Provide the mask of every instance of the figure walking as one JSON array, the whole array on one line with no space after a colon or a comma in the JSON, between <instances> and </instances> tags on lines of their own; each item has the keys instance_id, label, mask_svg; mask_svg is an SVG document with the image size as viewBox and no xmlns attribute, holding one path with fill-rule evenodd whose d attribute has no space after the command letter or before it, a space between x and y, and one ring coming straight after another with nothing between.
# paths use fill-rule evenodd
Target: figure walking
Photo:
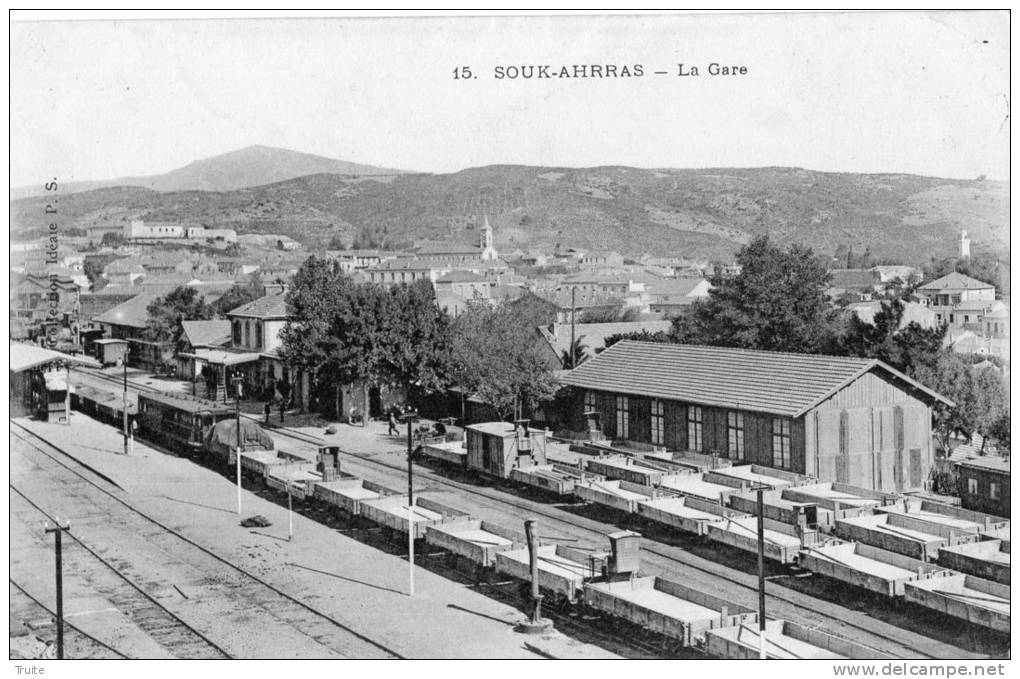
<instances>
[{"instance_id":1,"label":"figure walking","mask_svg":"<svg viewBox=\"0 0 1020 679\"><path fill-rule=\"evenodd\" d=\"M391 410L389 414L389 426L388 435L393 436L399 436L400 433L397 427L397 421L394 412Z\"/></svg>"}]
</instances>

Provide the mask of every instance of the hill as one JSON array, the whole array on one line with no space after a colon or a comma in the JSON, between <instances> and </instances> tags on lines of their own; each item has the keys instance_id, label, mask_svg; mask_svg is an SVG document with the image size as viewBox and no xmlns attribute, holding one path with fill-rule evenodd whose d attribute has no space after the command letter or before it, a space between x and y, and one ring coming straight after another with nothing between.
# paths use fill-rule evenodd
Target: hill
<instances>
[{"instance_id":1,"label":"hill","mask_svg":"<svg viewBox=\"0 0 1020 679\"><path fill-rule=\"evenodd\" d=\"M402 171L376 167L273 147L257 145L194 162L164 174L138 177L128 177L99 181L70 182L61 186L61 193L75 193L109 187L121 186L140 187L162 192L198 190L205 191L227 191L279 182L294 178L316 174L363 175L399 175ZM15 199L42 194L41 187L20 187L11 190L11 198Z\"/></svg>"},{"instance_id":2,"label":"hill","mask_svg":"<svg viewBox=\"0 0 1020 679\"><path fill-rule=\"evenodd\" d=\"M498 249L553 248L557 243L585 248L605 248L636 256L642 252L725 260L757 233L767 233L782 243L802 243L829 255L842 245L860 252L868 248L876 259L920 264L930 257L953 256L961 227L969 232L977 249L1008 254L1008 183L983 180L956 180L897 174L826 173L793 168L707 169L646 169L607 167L581 169L520 166L487 166L444 175L401 175L375 178L317 174L266 185L221 192L195 191L161 193L139 189L112 188L61 196L61 217L68 227L114 222L135 218L193 221L251 232L285 233L311 247L320 247L336 235L392 246L424 239L448 239L476 243L481 216L487 214L495 232ZM41 234L46 222L40 197L11 202L11 224L14 235Z\"/></svg>"}]
</instances>

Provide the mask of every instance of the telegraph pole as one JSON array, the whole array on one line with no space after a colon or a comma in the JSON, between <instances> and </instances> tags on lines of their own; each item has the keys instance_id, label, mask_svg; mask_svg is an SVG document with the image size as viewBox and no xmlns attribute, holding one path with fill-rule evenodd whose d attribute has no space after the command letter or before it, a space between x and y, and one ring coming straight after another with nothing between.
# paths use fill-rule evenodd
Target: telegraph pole
<instances>
[{"instance_id":1,"label":"telegraph pole","mask_svg":"<svg viewBox=\"0 0 1020 679\"><path fill-rule=\"evenodd\" d=\"M126 457L129 453L129 427L128 404L128 396L127 375L128 359L130 348L130 343L125 349L123 360L123 420L124 454Z\"/></svg>"},{"instance_id":2,"label":"telegraph pole","mask_svg":"<svg viewBox=\"0 0 1020 679\"><path fill-rule=\"evenodd\" d=\"M759 636L759 658L763 660L767 658L766 647L765 587L764 550L764 531L763 512L764 508L763 493L766 487L765 485L759 485L755 488L756 492L757 536L758 560Z\"/></svg>"},{"instance_id":3,"label":"telegraph pole","mask_svg":"<svg viewBox=\"0 0 1020 679\"><path fill-rule=\"evenodd\" d=\"M407 423L407 450L408 472L408 543L409 565L409 596L414 596L414 507L413 484L413 454L412 431L413 423L417 421L417 414L414 409L408 408L404 416Z\"/></svg>"},{"instance_id":4,"label":"telegraph pole","mask_svg":"<svg viewBox=\"0 0 1020 679\"><path fill-rule=\"evenodd\" d=\"M45 533L55 533L55 573L56 595L56 617L57 639L57 659L64 659L63 624L63 597L62 574L62 532L70 530L70 522L65 526L61 526L57 517L55 527L51 528L44 523Z\"/></svg>"},{"instance_id":5,"label":"telegraph pole","mask_svg":"<svg viewBox=\"0 0 1020 679\"><path fill-rule=\"evenodd\" d=\"M576 360L575 353L575 320L576 310L575 299L576 287L572 285L571 290L571 333L569 353L570 361L570 367L572 370L575 366Z\"/></svg>"},{"instance_id":6,"label":"telegraph pole","mask_svg":"<svg viewBox=\"0 0 1020 679\"><path fill-rule=\"evenodd\" d=\"M236 374L230 379L235 391L235 414L236 436L236 470L237 492L237 513L240 518L242 511L242 505L241 454L242 450L241 441L240 412L240 400L241 384L242 378L240 374Z\"/></svg>"}]
</instances>

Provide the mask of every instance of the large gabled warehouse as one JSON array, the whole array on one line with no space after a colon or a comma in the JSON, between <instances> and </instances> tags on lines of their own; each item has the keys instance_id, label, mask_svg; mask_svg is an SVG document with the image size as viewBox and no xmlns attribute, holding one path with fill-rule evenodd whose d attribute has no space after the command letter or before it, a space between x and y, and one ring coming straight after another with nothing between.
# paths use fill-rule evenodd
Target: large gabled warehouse
<instances>
[{"instance_id":1,"label":"large gabled warehouse","mask_svg":"<svg viewBox=\"0 0 1020 679\"><path fill-rule=\"evenodd\" d=\"M600 413L605 434L611 438L659 445L674 450L708 453L883 491L899 491L921 488L932 466L931 408L936 402L953 403L879 360L675 344L622 341L562 377L560 381L582 392L573 407L578 418L585 409Z\"/></svg>"}]
</instances>

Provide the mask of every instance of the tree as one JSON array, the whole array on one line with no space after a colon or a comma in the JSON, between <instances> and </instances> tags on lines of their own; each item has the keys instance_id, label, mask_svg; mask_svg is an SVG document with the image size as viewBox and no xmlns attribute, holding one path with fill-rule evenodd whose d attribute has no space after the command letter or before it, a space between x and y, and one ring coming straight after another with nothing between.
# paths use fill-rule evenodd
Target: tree
<instances>
[{"instance_id":1,"label":"tree","mask_svg":"<svg viewBox=\"0 0 1020 679\"><path fill-rule=\"evenodd\" d=\"M921 364L932 365L938 357L946 331L945 325L929 330L914 322L903 325L905 305L900 299L889 302L882 302L871 323L852 313L848 317L846 332L841 336L839 342L841 354L866 358L875 358L903 372L911 373Z\"/></svg>"},{"instance_id":2,"label":"tree","mask_svg":"<svg viewBox=\"0 0 1020 679\"><path fill-rule=\"evenodd\" d=\"M650 332L647 330L642 330L637 332L621 333L608 336L605 340L605 347L608 348L621 341L627 340L631 340L647 342L653 342L668 343L673 341L672 335L665 331Z\"/></svg>"},{"instance_id":3,"label":"tree","mask_svg":"<svg viewBox=\"0 0 1020 679\"><path fill-rule=\"evenodd\" d=\"M457 340L451 347L450 364L450 376L465 394L473 394L496 410L500 418L505 420L518 411L525 411L539 402L555 395L557 384L551 371L546 367L533 334L533 326L523 324L521 318L511 305L503 305L493 308L474 305L454 320L452 331Z\"/></svg>"},{"instance_id":4,"label":"tree","mask_svg":"<svg viewBox=\"0 0 1020 679\"><path fill-rule=\"evenodd\" d=\"M984 449L988 438L998 438L997 434L1002 435L1001 422L1005 415L1008 419L1009 399L1008 387L998 369L989 367L978 371L974 378L974 430L983 437L979 453L984 454ZM1008 424L1006 436L1008 448Z\"/></svg>"},{"instance_id":5,"label":"tree","mask_svg":"<svg viewBox=\"0 0 1020 679\"><path fill-rule=\"evenodd\" d=\"M328 244L326 250L347 250L347 243L342 234L334 234Z\"/></svg>"},{"instance_id":6,"label":"tree","mask_svg":"<svg viewBox=\"0 0 1020 679\"><path fill-rule=\"evenodd\" d=\"M678 342L806 353L817 353L830 350L835 337L835 313L825 293L830 276L811 250L795 245L784 251L765 236L759 236L741 249L736 258L742 273L732 277L713 275L708 299L698 301L674 321L673 333Z\"/></svg>"},{"instance_id":7,"label":"tree","mask_svg":"<svg viewBox=\"0 0 1020 679\"><path fill-rule=\"evenodd\" d=\"M380 374L408 389L413 386L429 394L445 386L449 355L449 318L437 305L433 286L428 280L419 280L407 285L394 286L385 291L381 306L381 351L378 355Z\"/></svg>"},{"instance_id":8,"label":"tree","mask_svg":"<svg viewBox=\"0 0 1020 679\"><path fill-rule=\"evenodd\" d=\"M548 326L556 321L558 310L555 304L536 295L532 291L527 291L519 298L510 302L509 307L527 328L532 329L542 326Z\"/></svg>"},{"instance_id":9,"label":"tree","mask_svg":"<svg viewBox=\"0 0 1020 679\"><path fill-rule=\"evenodd\" d=\"M341 389L343 385L373 378L379 341L376 319L380 311L379 296L362 289L341 270L337 262L313 257L304 262L295 276L286 296L288 319L282 331L280 355L285 364L302 369L315 376L320 383L334 385L334 412L337 419L343 419Z\"/></svg>"},{"instance_id":10,"label":"tree","mask_svg":"<svg viewBox=\"0 0 1020 679\"><path fill-rule=\"evenodd\" d=\"M916 367L913 376L926 386L955 402L956 406L949 406L938 402L933 409L934 435L942 450L948 455L951 450L951 441L955 434L969 439L975 428L975 394L972 370L961 358L948 349L942 349L931 364L923 364Z\"/></svg>"},{"instance_id":11,"label":"tree","mask_svg":"<svg viewBox=\"0 0 1020 679\"><path fill-rule=\"evenodd\" d=\"M225 316L228 312L263 296L265 288L258 274L254 272L245 283L231 287L226 293L212 304L213 311L219 316Z\"/></svg>"},{"instance_id":12,"label":"tree","mask_svg":"<svg viewBox=\"0 0 1020 679\"><path fill-rule=\"evenodd\" d=\"M166 295L153 300L147 307L147 325L144 335L147 340L167 344L177 344L183 333L182 322L186 320L211 320L214 314L212 309L193 287L181 286Z\"/></svg>"},{"instance_id":13,"label":"tree","mask_svg":"<svg viewBox=\"0 0 1020 679\"><path fill-rule=\"evenodd\" d=\"M100 244L103 246L116 247L126 244L126 238L119 232L107 232L103 234Z\"/></svg>"},{"instance_id":14,"label":"tree","mask_svg":"<svg viewBox=\"0 0 1020 679\"><path fill-rule=\"evenodd\" d=\"M1008 453L1010 449L1010 435L1011 422L1009 405L1007 401L999 417L994 423L988 434L995 440L1000 451Z\"/></svg>"},{"instance_id":15,"label":"tree","mask_svg":"<svg viewBox=\"0 0 1020 679\"><path fill-rule=\"evenodd\" d=\"M582 341L586 336L582 335L575 338L570 348L563 350L561 358L561 363L565 369L571 369L579 365L589 358L588 353L588 347Z\"/></svg>"}]
</instances>

